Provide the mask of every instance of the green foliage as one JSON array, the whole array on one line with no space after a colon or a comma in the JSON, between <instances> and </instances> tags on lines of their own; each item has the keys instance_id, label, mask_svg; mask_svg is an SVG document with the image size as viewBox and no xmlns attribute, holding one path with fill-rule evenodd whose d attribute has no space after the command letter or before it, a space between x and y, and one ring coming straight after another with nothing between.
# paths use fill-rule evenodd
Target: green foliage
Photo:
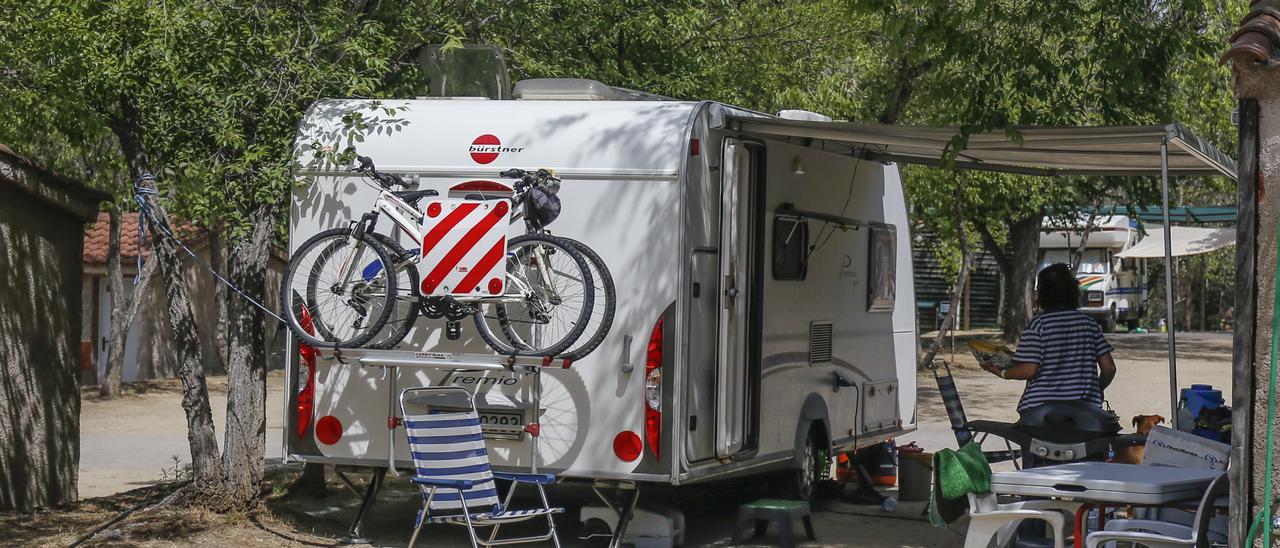
<instances>
[{"instance_id":1,"label":"green foliage","mask_svg":"<svg viewBox=\"0 0 1280 548\"><path fill-rule=\"evenodd\" d=\"M869 36L884 46L874 50L879 60L865 64L877 72L863 77L883 101L880 116L900 112L895 121L912 124L959 125L966 131L1001 129L1020 124L1057 125L1110 125L1164 123L1177 119L1227 151L1234 145L1234 131L1228 123L1232 102L1228 71L1216 62L1219 48L1245 8L1241 5L1225 5L1205 0L1151 0L1144 2L1105 0L1073 0L1062 2L848 0L848 9L873 21ZM953 218L953 185L961 185L969 218L987 224L1002 242L1002 224L1046 212L1063 214L1100 203L1128 205L1158 203L1159 183L1152 178L1047 178L907 168L904 178L917 220L942 233L943 246L955 241L947 237ZM1181 197L1192 203L1229 203L1229 180L1180 180ZM891 102L900 99L904 88L910 96L897 106Z\"/></svg>"}]
</instances>

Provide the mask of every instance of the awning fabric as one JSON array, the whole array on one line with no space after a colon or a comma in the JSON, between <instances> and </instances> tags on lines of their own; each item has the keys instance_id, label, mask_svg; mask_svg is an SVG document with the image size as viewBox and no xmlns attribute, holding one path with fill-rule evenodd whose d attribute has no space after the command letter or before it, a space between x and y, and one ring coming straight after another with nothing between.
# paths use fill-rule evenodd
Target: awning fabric
<instances>
[{"instance_id":1,"label":"awning fabric","mask_svg":"<svg viewBox=\"0 0 1280 548\"><path fill-rule=\"evenodd\" d=\"M1233 206L1200 206L1198 207L1171 207L1169 213L1171 222L1182 223L1235 223L1237 218L1237 208ZM1163 223L1163 209L1159 206L1138 206L1131 212L1128 208L1121 206L1106 206L1098 210L1099 215L1118 215L1127 216L1133 214L1141 221ZM1087 214L1089 209L1080 209Z\"/></svg>"},{"instance_id":2,"label":"awning fabric","mask_svg":"<svg viewBox=\"0 0 1280 548\"><path fill-rule=\"evenodd\" d=\"M1161 172L1160 147L1162 141L1168 141L1168 167L1170 176L1198 175L1236 177L1235 161L1178 123L1164 125L1080 127L1016 126L1007 133L1003 131L980 132L970 135L967 146L955 157L954 168L1046 176L1067 175L1158 176ZM730 118L730 127L746 133L766 136L812 138L851 144L868 159L934 166L940 166L949 144L961 129L953 127L921 127L740 116ZM1021 144L1016 143L1011 134L1019 136Z\"/></svg>"},{"instance_id":3,"label":"awning fabric","mask_svg":"<svg viewBox=\"0 0 1280 548\"><path fill-rule=\"evenodd\" d=\"M1234 228L1199 228L1174 226L1171 233L1172 245L1172 256L1196 255L1213 251L1236 244L1236 232ZM1130 248L1115 255L1124 258L1165 258L1164 239L1164 229L1148 230L1148 235L1142 241Z\"/></svg>"}]
</instances>

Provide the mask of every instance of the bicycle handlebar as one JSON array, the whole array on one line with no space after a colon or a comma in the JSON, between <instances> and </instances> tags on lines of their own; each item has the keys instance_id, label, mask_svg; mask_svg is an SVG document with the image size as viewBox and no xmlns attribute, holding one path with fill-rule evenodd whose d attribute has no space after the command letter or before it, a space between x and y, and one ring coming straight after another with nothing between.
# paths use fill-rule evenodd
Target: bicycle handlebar
<instances>
[{"instance_id":1,"label":"bicycle handlebar","mask_svg":"<svg viewBox=\"0 0 1280 548\"><path fill-rule=\"evenodd\" d=\"M517 190L520 190L521 186L527 187L530 186L543 185L549 189L554 193L558 190L561 179L555 177L554 172L545 168L541 168L535 171L529 171L517 168L513 168L500 172L499 176L504 178L519 179L521 183L517 183Z\"/></svg>"},{"instance_id":2,"label":"bicycle handlebar","mask_svg":"<svg viewBox=\"0 0 1280 548\"><path fill-rule=\"evenodd\" d=\"M402 188L407 188L411 187L398 174L384 174L377 171L371 158L364 156L357 156L357 160L360 165L350 170L366 174L385 188L389 189L393 186L398 186Z\"/></svg>"}]
</instances>

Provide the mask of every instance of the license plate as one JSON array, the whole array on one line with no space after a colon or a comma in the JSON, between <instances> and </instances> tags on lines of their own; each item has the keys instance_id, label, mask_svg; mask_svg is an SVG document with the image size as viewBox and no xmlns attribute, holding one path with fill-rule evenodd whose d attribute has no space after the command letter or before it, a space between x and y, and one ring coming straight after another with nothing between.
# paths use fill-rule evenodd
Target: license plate
<instances>
[{"instance_id":1,"label":"license plate","mask_svg":"<svg viewBox=\"0 0 1280 548\"><path fill-rule=\"evenodd\" d=\"M524 432L524 414L520 412L479 411L479 417L482 431L485 437L492 439L517 440L522 439Z\"/></svg>"}]
</instances>

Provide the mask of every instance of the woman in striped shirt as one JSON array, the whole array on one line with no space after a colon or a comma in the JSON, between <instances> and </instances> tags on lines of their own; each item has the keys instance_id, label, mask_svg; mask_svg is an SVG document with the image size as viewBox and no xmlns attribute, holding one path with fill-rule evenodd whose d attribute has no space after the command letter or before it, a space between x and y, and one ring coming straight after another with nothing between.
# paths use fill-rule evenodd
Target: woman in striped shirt
<instances>
[{"instance_id":1,"label":"woman in striped shirt","mask_svg":"<svg viewBox=\"0 0 1280 548\"><path fill-rule=\"evenodd\" d=\"M1052 401L1083 400L1101 408L1103 401L1103 392L1114 379L1116 368L1112 355L1113 348L1105 339L1096 321L1079 311L1080 289L1071 267L1058 262L1042 270L1037 275L1037 303L1041 311L1030 323L1019 342L1010 367L1002 370L991 364L980 364L984 369L1002 378L1028 381L1018 406L1018 412Z\"/></svg>"}]
</instances>

